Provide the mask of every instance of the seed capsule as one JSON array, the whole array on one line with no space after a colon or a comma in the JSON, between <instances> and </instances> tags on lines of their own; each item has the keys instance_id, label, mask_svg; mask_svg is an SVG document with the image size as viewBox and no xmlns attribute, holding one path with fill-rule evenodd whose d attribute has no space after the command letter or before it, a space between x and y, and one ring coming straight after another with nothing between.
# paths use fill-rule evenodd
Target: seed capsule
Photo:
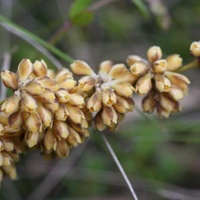
<instances>
[{"instance_id":1,"label":"seed capsule","mask_svg":"<svg viewBox=\"0 0 200 200\"><path fill-rule=\"evenodd\" d=\"M4 85L9 88L15 90L18 88L18 76L14 73L7 70L5 70L1 72L1 77Z\"/></svg>"}]
</instances>

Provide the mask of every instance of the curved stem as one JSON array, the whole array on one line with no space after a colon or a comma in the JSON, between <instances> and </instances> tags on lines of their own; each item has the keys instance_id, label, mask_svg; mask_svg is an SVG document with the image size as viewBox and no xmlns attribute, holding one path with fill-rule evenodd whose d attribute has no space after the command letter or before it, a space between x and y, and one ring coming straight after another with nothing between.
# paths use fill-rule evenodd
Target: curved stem
<instances>
[{"instance_id":1,"label":"curved stem","mask_svg":"<svg viewBox=\"0 0 200 200\"><path fill-rule=\"evenodd\" d=\"M102 137L112 157L121 173L127 185L128 186L134 200L138 200L138 199L134 190L129 179L128 178L128 177L125 172L117 157L112 148L104 133L102 133Z\"/></svg>"},{"instance_id":2,"label":"curved stem","mask_svg":"<svg viewBox=\"0 0 200 200\"><path fill-rule=\"evenodd\" d=\"M183 66L179 69L176 71L180 72L185 71L191 69L200 67L200 58L196 58L196 59L192 61L192 62L187 64Z\"/></svg>"}]
</instances>

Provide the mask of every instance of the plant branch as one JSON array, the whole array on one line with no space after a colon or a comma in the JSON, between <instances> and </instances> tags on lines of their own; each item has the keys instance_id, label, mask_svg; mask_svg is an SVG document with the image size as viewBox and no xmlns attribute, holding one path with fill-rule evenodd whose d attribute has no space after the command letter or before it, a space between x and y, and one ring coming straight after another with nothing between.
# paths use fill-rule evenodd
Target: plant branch
<instances>
[{"instance_id":1,"label":"plant branch","mask_svg":"<svg viewBox=\"0 0 200 200\"><path fill-rule=\"evenodd\" d=\"M185 65L181 67L178 71L179 72L185 71L190 69L197 68L199 67L200 69L200 58L196 58L196 59L192 61L192 62Z\"/></svg>"},{"instance_id":2,"label":"plant branch","mask_svg":"<svg viewBox=\"0 0 200 200\"><path fill-rule=\"evenodd\" d=\"M36 42L44 47L56 55L64 60L69 63L73 62L74 59L64 53L58 49L56 48L52 45L40 38L34 34L30 32L22 27L12 22L5 17L1 15L0 16L0 24L5 26L6 24L6 27L10 27L12 31L14 30L19 33L20 33L25 36L32 41ZM19 37L19 34L18 35ZM27 42L27 39L26 40Z\"/></svg>"},{"instance_id":3,"label":"plant branch","mask_svg":"<svg viewBox=\"0 0 200 200\"><path fill-rule=\"evenodd\" d=\"M125 172L117 157L112 148L104 133L102 133L102 137L112 157L121 173L127 185L128 186L134 200L138 200L138 199L134 190L129 179L128 178L128 177Z\"/></svg>"}]
</instances>

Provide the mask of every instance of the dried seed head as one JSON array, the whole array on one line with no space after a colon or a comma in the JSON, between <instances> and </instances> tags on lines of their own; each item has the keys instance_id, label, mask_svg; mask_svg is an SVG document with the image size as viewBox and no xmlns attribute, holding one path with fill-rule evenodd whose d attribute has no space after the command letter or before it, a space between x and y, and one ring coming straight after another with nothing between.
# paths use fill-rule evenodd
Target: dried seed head
<instances>
[{"instance_id":1,"label":"dried seed head","mask_svg":"<svg viewBox=\"0 0 200 200\"><path fill-rule=\"evenodd\" d=\"M86 62L79 60L74 61L71 65L70 64L71 69L75 74L80 75L93 75L94 73L92 69L90 67Z\"/></svg>"},{"instance_id":2,"label":"dried seed head","mask_svg":"<svg viewBox=\"0 0 200 200\"><path fill-rule=\"evenodd\" d=\"M52 90L48 89L46 89L43 93L38 96L38 98L39 98L41 102L46 103L52 103L56 101L56 97L54 92Z\"/></svg>"},{"instance_id":3,"label":"dried seed head","mask_svg":"<svg viewBox=\"0 0 200 200\"><path fill-rule=\"evenodd\" d=\"M83 107L85 103L84 100L83 96L77 93L72 93L74 94L70 94L70 98L69 103L72 105L80 107Z\"/></svg>"},{"instance_id":4,"label":"dried seed head","mask_svg":"<svg viewBox=\"0 0 200 200\"><path fill-rule=\"evenodd\" d=\"M20 129L24 121L22 115L20 111L18 111L14 113L9 116L8 121L9 126L13 129L18 130Z\"/></svg>"},{"instance_id":5,"label":"dried seed head","mask_svg":"<svg viewBox=\"0 0 200 200\"><path fill-rule=\"evenodd\" d=\"M72 90L76 85L77 83L75 80L71 79L64 79L63 81L59 83L59 88L64 89L68 91Z\"/></svg>"},{"instance_id":6,"label":"dried seed head","mask_svg":"<svg viewBox=\"0 0 200 200\"><path fill-rule=\"evenodd\" d=\"M66 79L73 79L73 75L71 71L69 69L65 68L61 69L57 74L56 73L55 80L59 83L65 80Z\"/></svg>"},{"instance_id":7,"label":"dried seed head","mask_svg":"<svg viewBox=\"0 0 200 200\"><path fill-rule=\"evenodd\" d=\"M140 77L144 75L148 72L148 67L144 62L140 61L136 62L132 65L130 66L130 70L132 73L134 75L138 77Z\"/></svg>"},{"instance_id":8,"label":"dried seed head","mask_svg":"<svg viewBox=\"0 0 200 200\"><path fill-rule=\"evenodd\" d=\"M166 70L169 71L175 71L179 69L182 65L182 57L181 59L180 55L176 54L171 54L173 55L169 55L166 59L168 64Z\"/></svg>"},{"instance_id":9,"label":"dried seed head","mask_svg":"<svg viewBox=\"0 0 200 200\"><path fill-rule=\"evenodd\" d=\"M62 138L66 139L68 137L69 133L68 124L67 126L66 122L55 120L54 119L53 130L55 134L58 138Z\"/></svg>"},{"instance_id":10,"label":"dried seed head","mask_svg":"<svg viewBox=\"0 0 200 200\"><path fill-rule=\"evenodd\" d=\"M157 106L157 112L161 119L162 118L169 118L169 117L171 113L166 110L160 106Z\"/></svg>"},{"instance_id":11,"label":"dried seed head","mask_svg":"<svg viewBox=\"0 0 200 200\"><path fill-rule=\"evenodd\" d=\"M5 70L1 72L1 77L4 85L9 88L15 90L18 88L18 76L14 73L7 70Z\"/></svg>"},{"instance_id":12,"label":"dried seed head","mask_svg":"<svg viewBox=\"0 0 200 200\"><path fill-rule=\"evenodd\" d=\"M67 140L67 141L70 145L75 147L76 146L79 144L83 143L82 142L80 135L75 130L71 128L69 128L69 134Z\"/></svg>"},{"instance_id":13,"label":"dried seed head","mask_svg":"<svg viewBox=\"0 0 200 200\"><path fill-rule=\"evenodd\" d=\"M127 69L125 65L123 64L116 64L114 65L113 65L111 69L108 74L108 75L114 79L119 79L124 78L124 76L128 70Z\"/></svg>"},{"instance_id":14,"label":"dried seed head","mask_svg":"<svg viewBox=\"0 0 200 200\"><path fill-rule=\"evenodd\" d=\"M39 132L26 132L25 137L25 141L26 143L29 147L30 148L34 147L37 143L38 145L39 137Z\"/></svg>"},{"instance_id":15,"label":"dried seed head","mask_svg":"<svg viewBox=\"0 0 200 200\"><path fill-rule=\"evenodd\" d=\"M159 74L163 74L165 71L167 67L167 61L163 59L159 59L161 60L157 60L152 64L152 68L154 72L154 73Z\"/></svg>"},{"instance_id":16,"label":"dried seed head","mask_svg":"<svg viewBox=\"0 0 200 200\"><path fill-rule=\"evenodd\" d=\"M162 55L162 51L160 47L156 46L152 46L147 52L147 56L148 60L150 63L151 64L157 60L161 59Z\"/></svg>"},{"instance_id":17,"label":"dried seed head","mask_svg":"<svg viewBox=\"0 0 200 200\"><path fill-rule=\"evenodd\" d=\"M62 88L58 90L55 94L57 98L60 103L65 103L69 101L70 97L70 96L69 92L64 89L63 90Z\"/></svg>"},{"instance_id":18,"label":"dried seed head","mask_svg":"<svg viewBox=\"0 0 200 200\"><path fill-rule=\"evenodd\" d=\"M55 113L55 118L60 121L66 121L66 120L69 115L68 111L65 105L64 104L60 104L59 108L58 109Z\"/></svg>"},{"instance_id":19,"label":"dried seed head","mask_svg":"<svg viewBox=\"0 0 200 200\"><path fill-rule=\"evenodd\" d=\"M172 85L169 79L162 75L158 74L156 74L155 79L155 84L156 88L160 91L159 92L163 93L161 92L169 92Z\"/></svg>"},{"instance_id":20,"label":"dried seed head","mask_svg":"<svg viewBox=\"0 0 200 200\"><path fill-rule=\"evenodd\" d=\"M200 57L200 41L197 42L196 40L194 43L193 41L191 45L190 46L190 53L195 57Z\"/></svg>"},{"instance_id":21,"label":"dried seed head","mask_svg":"<svg viewBox=\"0 0 200 200\"><path fill-rule=\"evenodd\" d=\"M183 89L182 91L179 87L173 86L172 86L169 92L170 97L175 101L180 101L184 96L184 94Z\"/></svg>"},{"instance_id":22,"label":"dried seed head","mask_svg":"<svg viewBox=\"0 0 200 200\"><path fill-rule=\"evenodd\" d=\"M118 96L117 97L117 101L113 106L117 112L124 114L125 113L129 111L132 111L134 106L134 103L132 99L130 98L125 98Z\"/></svg>"},{"instance_id":23,"label":"dried seed head","mask_svg":"<svg viewBox=\"0 0 200 200\"><path fill-rule=\"evenodd\" d=\"M50 91L56 92L59 88L58 84L55 80L48 78L50 77L45 76L44 77L40 77L35 80L42 85L47 89L52 90Z\"/></svg>"},{"instance_id":24,"label":"dried seed head","mask_svg":"<svg viewBox=\"0 0 200 200\"><path fill-rule=\"evenodd\" d=\"M100 111L95 117L94 119L94 123L97 130L102 131L107 128L106 127L106 126L103 121L101 115Z\"/></svg>"},{"instance_id":25,"label":"dried seed head","mask_svg":"<svg viewBox=\"0 0 200 200\"><path fill-rule=\"evenodd\" d=\"M129 55L126 61L126 62L130 67L137 62L139 62L143 60L140 56L134 55L130 55L130 57Z\"/></svg>"},{"instance_id":26,"label":"dried seed head","mask_svg":"<svg viewBox=\"0 0 200 200\"><path fill-rule=\"evenodd\" d=\"M142 77L137 81L135 89L136 93L140 94L138 95L143 95L148 93L152 88L151 75L149 72L148 74L147 74Z\"/></svg>"},{"instance_id":27,"label":"dried seed head","mask_svg":"<svg viewBox=\"0 0 200 200\"><path fill-rule=\"evenodd\" d=\"M87 107L88 109L91 113L95 112L99 112L102 106L102 97L100 92L95 92L89 99L87 103Z\"/></svg>"},{"instance_id":28,"label":"dried seed head","mask_svg":"<svg viewBox=\"0 0 200 200\"><path fill-rule=\"evenodd\" d=\"M36 132L41 131L42 126L42 122L38 113L36 111L35 113L31 113L27 119L25 120L26 130L29 132Z\"/></svg>"},{"instance_id":29,"label":"dried seed head","mask_svg":"<svg viewBox=\"0 0 200 200\"><path fill-rule=\"evenodd\" d=\"M43 142L44 140L44 145L47 150L49 151L54 150L55 152L57 145L57 139L55 135L54 134L52 129L48 128L47 132L45 134L44 138Z\"/></svg>"},{"instance_id":30,"label":"dried seed head","mask_svg":"<svg viewBox=\"0 0 200 200\"><path fill-rule=\"evenodd\" d=\"M85 117L83 113L79 108L71 106L67 106L68 112L69 112L69 116L70 120L76 124L81 124L84 119L85 121Z\"/></svg>"},{"instance_id":31,"label":"dried seed head","mask_svg":"<svg viewBox=\"0 0 200 200\"><path fill-rule=\"evenodd\" d=\"M30 60L28 59L24 59L19 63L17 73L21 82L23 82L30 76L33 71L33 66Z\"/></svg>"},{"instance_id":32,"label":"dried seed head","mask_svg":"<svg viewBox=\"0 0 200 200\"><path fill-rule=\"evenodd\" d=\"M66 141L64 140L62 140L58 142L56 149L56 153L58 157L63 158L67 157L69 155L70 149Z\"/></svg>"}]
</instances>

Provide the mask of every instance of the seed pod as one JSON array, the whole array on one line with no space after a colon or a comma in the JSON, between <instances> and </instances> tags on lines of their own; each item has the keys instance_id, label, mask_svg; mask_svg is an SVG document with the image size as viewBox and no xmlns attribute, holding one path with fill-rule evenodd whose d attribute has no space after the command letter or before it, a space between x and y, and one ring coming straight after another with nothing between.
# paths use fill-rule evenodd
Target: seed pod
<instances>
[{"instance_id":1,"label":"seed pod","mask_svg":"<svg viewBox=\"0 0 200 200\"><path fill-rule=\"evenodd\" d=\"M55 113L55 118L60 121L66 121L66 120L69 115L69 113L65 105L64 104L60 104L58 109Z\"/></svg>"},{"instance_id":2,"label":"seed pod","mask_svg":"<svg viewBox=\"0 0 200 200\"><path fill-rule=\"evenodd\" d=\"M39 83L47 89L52 90L50 91L56 92L59 88L58 83L53 79L48 78L50 77L45 76L44 77L40 77L35 80L35 81Z\"/></svg>"},{"instance_id":3,"label":"seed pod","mask_svg":"<svg viewBox=\"0 0 200 200\"><path fill-rule=\"evenodd\" d=\"M176 54L171 54L173 55L169 55L166 59L168 64L166 70L169 71L177 71L182 65L182 57L181 59L180 55Z\"/></svg>"},{"instance_id":4,"label":"seed pod","mask_svg":"<svg viewBox=\"0 0 200 200\"><path fill-rule=\"evenodd\" d=\"M79 108L71 106L68 105L67 108L69 113L69 117L71 121L77 124L81 124L84 119L85 121L85 117L83 113Z\"/></svg>"},{"instance_id":5,"label":"seed pod","mask_svg":"<svg viewBox=\"0 0 200 200\"><path fill-rule=\"evenodd\" d=\"M57 74L56 73L55 80L59 83L67 79L73 79L73 75L71 71L69 69L65 68L61 69Z\"/></svg>"},{"instance_id":6,"label":"seed pod","mask_svg":"<svg viewBox=\"0 0 200 200\"><path fill-rule=\"evenodd\" d=\"M69 128L69 134L67 138L68 145L69 143L70 145L76 147L74 146L78 146L77 145L82 143L80 135L75 130L71 128Z\"/></svg>"},{"instance_id":7,"label":"seed pod","mask_svg":"<svg viewBox=\"0 0 200 200\"><path fill-rule=\"evenodd\" d=\"M18 88L18 76L14 73L7 70L5 70L1 72L1 77L4 85L9 88L15 90Z\"/></svg>"},{"instance_id":8,"label":"seed pod","mask_svg":"<svg viewBox=\"0 0 200 200\"><path fill-rule=\"evenodd\" d=\"M38 77L42 77L47 76L47 67L46 63L42 60L40 61L35 61L33 65L33 71L34 75Z\"/></svg>"},{"instance_id":9,"label":"seed pod","mask_svg":"<svg viewBox=\"0 0 200 200\"><path fill-rule=\"evenodd\" d=\"M129 58L126 59L126 63L131 67L133 65L137 62L143 61L141 60L143 59L139 56L135 55L131 55L127 57Z\"/></svg>"},{"instance_id":10,"label":"seed pod","mask_svg":"<svg viewBox=\"0 0 200 200\"><path fill-rule=\"evenodd\" d=\"M25 91L32 95L38 95L42 94L45 90L45 87L36 81L30 81L24 88Z\"/></svg>"},{"instance_id":11,"label":"seed pod","mask_svg":"<svg viewBox=\"0 0 200 200\"><path fill-rule=\"evenodd\" d=\"M24 59L19 63L17 73L21 82L23 82L30 76L33 71L33 67L31 61L28 59Z\"/></svg>"},{"instance_id":12,"label":"seed pod","mask_svg":"<svg viewBox=\"0 0 200 200\"><path fill-rule=\"evenodd\" d=\"M62 140L58 142L56 150L56 153L58 157L63 158L67 157L69 155L70 149L66 141L64 140Z\"/></svg>"},{"instance_id":13,"label":"seed pod","mask_svg":"<svg viewBox=\"0 0 200 200\"><path fill-rule=\"evenodd\" d=\"M134 75L138 77L144 76L148 71L148 67L144 62L140 61L139 61L137 62L136 62L132 65L130 66L130 70L132 73Z\"/></svg>"},{"instance_id":14,"label":"seed pod","mask_svg":"<svg viewBox=\"0 0 200 200\"><path fill-rule=\"evenodd\" d=\"M76 74L79 75L93 75L94 73L93 71L87 63L83 61L79 60L75 60L70 66L72 71Z\"/></svg>"},{"instance_id":15,"label":"seed pod","mask_svg":"<svg viewBox=\"0 0 200 200\"><path fill-rule=\"evenodd\" d=\"M169 118L169 117L171 113L160 106L157 106L157 112L161 119L162 118Z\"/></svg>"},{"instance_id":16,"label":"seed pod","mask_svg":"<svg viewBox=\"0 0 200 200\"><path fill-rule=\"evenodd\" d=\"M143 98L142 103L143 112L150 113L152 113L157 105L157 102L153 95L147 95L147 96Z\"/></svg>"},{"instance_id":17,"label":"seed pod","mask_svg":"<svg viewBox=\"0 0 200 200\"><path fill-rule=\"evenodd\" d=\"M67 123L62 121L54 120L53 129L54 133L58 139L64 138L65 139L68 137L69 133L69 131Z\"/></svg>"},{"instance_id":18,"label":"seed pod","mask_svg":"<svg viewBox=\"0 0 200 200\"><path fill-rule=\"evenodd\" d=\"M10 179L15 180L17 177L16 168L12 165L8 166L3 167L3 170L4 172Z\"/></svg>"},{"instance_id":19,"label":"seed pod","mask_svg":"<svg viewBox=\"0 0 200 200\"><path fill-rule=\"evenodd\" d=\"M156 87L159 91L159 92L163 93L161 92L169 92L172 85L169 79L162 75L158 74L156 74L155 79L155 83Z\"/></svg>"},{"instance_id":20,"label":"seed pod","mask_svg":"<svg viewBox=\"0 0 200 200\"><path fill-rule=\"evenodd\" d=\"M83 96L77 93L72 93L71 95L70 93L70 98L69 103L72 105L80 107L83 107L85 103L84 100Z\"/></svg>"},{"instance_id":21,"label":"seed pod","mask_svg":"<svg viewBox=\"0 0 200 200\"><path fill-rule=\"evenodd\" d=\"M35 146L37 143L38 145L39 137L39 132L31 132L27 131L25 135L25 141L29 148L31 148Z\"/></svg>"},{"instance_id":22,"label":"seed pod","mask_svg":"<svg viewBox=\"0 0 200 200\"><path fill-rule=\"evenodd\" d=\"M48 128L45 134L44 138L43 142L44 140L44 145L47 150L49 151L53 150L55 151L57 147L57 139L53 132L54 131L50 128Z\"/></svg>"},{"instance_id":23,"label":"seed pod","mask_svg":"<svg viewBox=\"0 0 200 200\"><path fill-rule=\"evenodd\" d=\"M194 43L193 41L191 45L190 46L190 53L195 57L200 57L200 41L197 42L196 40Z\"/></svg>"},{"instance_id":24,"label":"seed pod","mask_svg":"<svg viewBox=\"0 0 200 200\"><path fill-rule=\"evenodd\" d=\"M160 47L156 46L152 46L147 52L147 56L148 60L150 63L151 64L157 60L161 59L162 55L162 51Z\"/></svg>"},{"instance_id":25,"label":"seed pod","mask_svg":"<svg viewBox=\"0 0 200 200\"><path fill-rule=\"evenodd\" d=\"M60 103L65 103L69 101L70 97L70 96L69 92L64 89L63 90L62 88L58 90L55 94L57 98Z\"/></svg>"},{"instance_id":26,"label":"seed pod","mask_svg":"<svg viewBox=\"0 0 200 200\"><path fill-rule=\"evenodd\" d=\"M167 61L163 59L159 59L161 60L156 60L154 63L153 61L152 68L154 72L154 73L159 74L163 74L165 71L167 67Z\"/></svg>"},{"instance_id":27,"label":"seed pod","mask_svg":"<svg viewBox=\"0 0 200 200\"><path fill-rule=\"evenodd\" d=\"M35 113L31 113L27 119L25 121L26 130L29 132L35 132L42 131L42 123L39 115L36 111Z\"/></svg>"},{"instance_id":28,"label":"seed pod","mask_svg":"<svg viewBox=\"0 0 200 200\"><path fill-rule=\"evenodd\" d=\"M112 124L117 124L118 120L118 117L116 112L114 108L112 107L110 107L104 106L102 113L102 119L105 125L109 126L107 127L111 127L114 125Z\"/></svg>"},{"instance_id":29,"label":"seed pod","mask_svg":"<svg viewBox=\"0 0 200 200\"><path fill-rule=\"evenodd\" d=\"M72 79L64 79L63 81L59 82L59 87L60 89L64 89L68 91L72 90L76 85L78 83L74 80Z\"/></svg>"},{"instance_id":30,"label":"seed pod","mask_svg":"<svg viewBox=\"0 0 200 200\"><path fill-rule=\"evenodd\" d=\"M128 82L119 82L121 83L112 84L112 87L118 95L125 97L131 97L133 95L134 89L132 85Z\"/></svg>"},{"instance_id":31,"label":"seed pod","mask_svg":"<svg viewBox=\"0 0 200 200\"><path fill-rule=\"evenodd\" d=\"M89 99L87 103L87 107L88 109L91 113L95 112L99 112L102 106L102 100L101 93L97 92L95 92Z\"/></svg>"},{"instance_id":32,"label":"seed pod","mask_svg":"<svg viewBox=\"0 0 200 200\"><path fill-rule=\"evenodd\" d=\"M114 79L118 79L123 78L125 74L127 71L127 69L125 65L123 64L117 64L113 65L108 74L108 75Z\"/></svg>"},{"instance_id":33,"label":"seed pod","mask_svg":"<svg viewBox=\"0 0 200 200\"><path fill-rule=\"evenodd\" d=\"M21 128L24 121L22 115L20 111L18 111L14 113L9 116L8 121L9 126L13 129L17 130Z\"/></svg>"},{"instance_id":34,"label":"seed pod","mask_svg":"<svg viewBox=\"0 0 200 200\"><path fill-rule=\"evenodd\" d=\"M152 88L151 75L149 72L148 74L147 74L142 77L137 81L135 89L136 93L140 94L138 95L143 95L148 93Z\"/></svg>"},{"instance_id":35,"label":"seed pod","mask_svg":"<svg viewBox=\"0 0 200 200\"><path fill-rule=\"evenodd\" d=\"M26 112L31 113L35 112L37 108L37 103L35 99L30 95L26 93L24 93L22 94L21 103L21 110Z\"/></svg>"},{"instance_id":36,"label":"seed pod","mask_svg":"<svg viewBox=\"0 0 200 200\"><path fill-rule=\"evenodd\" d=\"M124 114L125 113L129 111L132 111L133 110L134 104L133 100L129 98L125 98L118 96L117 97L117 101L113 106L117 112Z\"/></svg>"},{"instance_id":37,"label":"seed pod","mask_svg":"<svg viewBox=\"0 0 200 200\"><path fill-rule=\"evenodd\" d=\"M109 73L109 72L113 65L112 61L108 60L101 62L99 68L99 74L104 74L104 75Z\"/></svg>"},{"instance_id":38,"label":"seed pod","mask_svg":"<svg viewBox=\"0 0 200 200\"><path fill-rule=\"evenodd\" d=\"M19 95L14 95L10 97L4 101L0 108L2 109L0 110L8 114L11 114L17 111L18 111L19 107L19 103L20 99L18 96Z\"/></svg>"},{"instance_id":39,"label":"seed pod","mask_svg":"<svg viewBox=\"0 0 200 200\"><path fill-rule=\"evenodd\" d=\"M116 95L113 89L108 88L104 90L103 89L102 96L102 100L105 105L109 107L110 107L114 104L116 103L117 99Z\"/></svg>"},{"instance_id":40,"label":"seed pod","mask_svg":"<svg viewBox=\"0 0 200 200\"><path fill-rule=\"evenodd\" d=\"M96 79L90 76L86 76L82 78L79 80L78 88L82 90L80 91L87 92L92 89L95 85L96 83Z\"/></svg>"},{"instance_id":41,"label":"seed pod","mask_svg":"<svg viewBox=\"0 0 200 200\"><path fill-rule=\"evenodd\" d=\"M102 130L106 129L106 126L103 121L101 115L101 113L97 113L97 114L94 119L95 128L100 131L104 131Z\"/></svg>"},{"instance_id":42,"label":"seed pod","mask_svg":"<svg viewBox=\"0 0 200 200\"><path fill-rule=\"evenodd\" d=\"M170 97L175 101L180 101L184 96L183 89L182 91L179 87L173 86L172 86L169 92Z\"/></svg>"}]
</instances>

